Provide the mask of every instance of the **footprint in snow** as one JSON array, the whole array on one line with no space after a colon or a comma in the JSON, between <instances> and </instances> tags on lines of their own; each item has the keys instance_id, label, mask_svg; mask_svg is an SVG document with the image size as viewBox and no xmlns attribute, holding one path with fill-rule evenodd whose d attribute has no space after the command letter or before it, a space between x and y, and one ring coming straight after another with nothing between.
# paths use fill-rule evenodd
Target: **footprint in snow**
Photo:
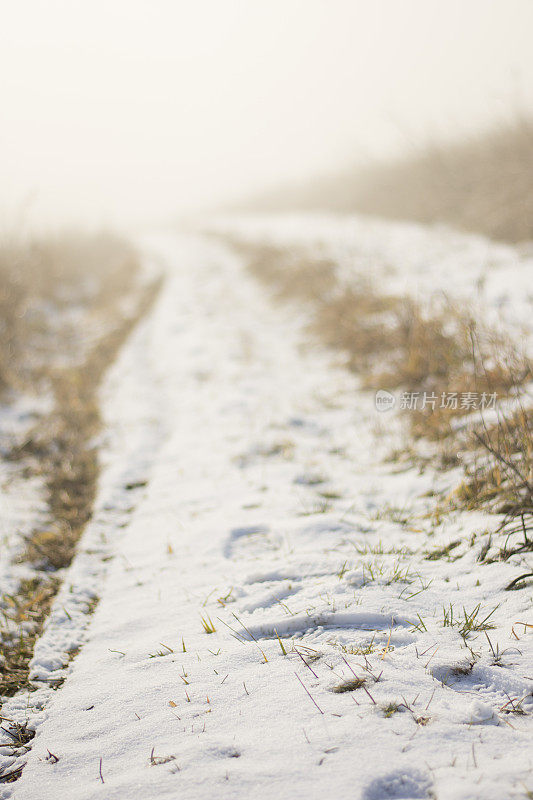
<instances>
[{"instance_id":1,"label":"footprint in snow","mask_svg":"<svg viewBox=\"0 0 533 800\"><path fill-rule=\"evenodd\" d=\"M236 544L240 539L253 537L254 538L258 538L266 536L270 530L269 526L261 524L253 525L238 527L231 529L228 539L227 539L223 549L224 558L231 558Z\"/></svg>"},{"instance_id":2,"label":"footprint in snow","mask_svg":"<svg viewBox=\"0 0 533 800\"><path fill-rule=\"evenodd\" d=\"M312 419L308 419L304 417L293 416L287 420L287 426L293 429L299 430L309 434L321 437L326 434L326 430Z\"/></svg>"},{"instance_id":3,"label":"footprint in snow","mask_svg":"<svg viewBox=\"0 0 533 800\"><path fill-rule=\"evenodd\" d=\"M227 746L221 745L219 746L215 746L208 748L209 754L214 758L241 758L241 751L235 747L231 745Z\"/></svg>"},{"instance_id":4,"label":"footprint in snow","mask_svg":"<svg viewBox=\"0 0 533 800\"><path fill-rule=\"evenodd\" d=\"M326 482L326 478L322 474L309 472L300 474L295 477L293 482L298 485L311 486L309 487L320 485Z\"/></svg>"},{"instance_id":5,"label":"footprint in snow","mask_svg":"<svg viewBox=\"0 0 533 800\"><path fill-rule=\"evenodd\" d=\"M399 770L375 779L367 786L362 795L362 800L431 800L434 796L431 779L426 775L416 771L405 771Z\"/></svg>"}]
</instances>

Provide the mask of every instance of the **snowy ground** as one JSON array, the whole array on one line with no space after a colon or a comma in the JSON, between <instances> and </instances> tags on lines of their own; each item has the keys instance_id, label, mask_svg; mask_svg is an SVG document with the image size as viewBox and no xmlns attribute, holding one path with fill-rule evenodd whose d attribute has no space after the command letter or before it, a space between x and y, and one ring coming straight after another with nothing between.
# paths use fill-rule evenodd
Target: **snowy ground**
<instances>
[{"instance_id":1,"label":"snowy ground","mask_svg":"<svg viewBox=\"0 0 533 800\"><path fill-rule=\"evenodd\" d=\"M255 215L233 216L217 219L212 226L219 230L237 234L241 238L284 246L308 247L333 259L338 266L338 279L349 284L359 274L370 276L382 292L414 295L423 301L431 294L438 294L465 302L488 313L490 321L501 321L516 328L521 333L533 334L533 248L529 243L519 247L493 242L479 235L461 233L443 226L424 226L414 223L396 223L373 218L318 213L314 214Z\"/></svg>"},{"instance_id":2,"label":"snowy ground","mask_svg":"<svg viewBox=\"0 0 533 800\"><path fill-rule=\"evenodd\" d=\"M44 524L46 517L45 491L40 478L36 477L29 478L21 474L13 464L3 458L5 452L16 443L23 442L35 420L36 411L45 412L49 405L46 398L41 398L35 401L20 397L17 402L0 406L0 584L2 595L14 593L20 581L32 575L32 571L25 564L16 564L17 558L23 549L25 539L36 526Z\"/></svg>"},{"instance_id":3,"label":"snowy ground","mask_svg":"<svg viewBox=\"0 0 533 800\"><path fill-rule=\"evenodd\" d=\"M36 652L31 672L35 679L68 678L55 693L46 687L5 704L2 715L37 726L31 751L16 760L8 747L0 748L1 769L27 762L20 781L0 786L0 797L30 800L102 798L287 798L431 798L465 800L525 797L531 761L533 654L531 623L531 588L506 593L502 588L524 568L519 560L480 566L469 539L496 524L479 513L434 520L430 490L443 486L448 478L384 463L397 426L375 410L373 397L358 390L356 378L331 364L332 356L305 341L302 315L289 308L275 308L224 245L196 236L159 237L146 244L164 262L168 280L152 314L138 328L109 375L102 398L108 433L102 447L104 466L95 513ZM477 622L491 613L488 630L461 637L464 618L478 607ZM426 560L425 553L460 538L456 560ZM94 593L102 598L92 618L81 612ZM67 668L62 654L82 643L81 652Z\"/></svg>"}]
</instances>

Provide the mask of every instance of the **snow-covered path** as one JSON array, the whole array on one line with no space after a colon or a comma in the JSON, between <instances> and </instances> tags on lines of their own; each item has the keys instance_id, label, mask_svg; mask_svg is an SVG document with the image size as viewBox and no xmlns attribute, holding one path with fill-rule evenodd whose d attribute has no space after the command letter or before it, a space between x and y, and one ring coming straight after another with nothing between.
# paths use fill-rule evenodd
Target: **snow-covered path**
<instances>
[{"instance_id":1,"label":"snow-covered path","mask_svg":"<svg viewBox=\"0 0 533 800\"><path fill-rule=\"evenodd\" d=\"M0 796L29 800L250 798L422 798L500 799L523 796L531 763L531 715L507 714L509 697L531 712L531 646L524 628L531 591L501 592L516 571L514 564L477 565L475 549L456 562L423 560L433 530L432 548L487 525L481 515L451 518L444 529L423 513L432 509L427 494L438 478L382 463L390 448L371 398L358 391L355 377L331 365L331 355L307 344L294 310L274 307L228 249L205 239L177 235L151 243L166 264L167 280L157 305L129 342L107 380L103 410L111 433L100 492L102 513L88 529L76 571L117 507L122 513L101 553L107 568L97 575L99 600L87 637L64 685L50 698L20 781L0 788ZM494 609L491 646L505 652L499 665L483 632L464 643L457 626L443 626L443 605L471 611L480 603L483 617ZM365 680L361 688L347 686L355 677Z\"/></svg>"}]
</instances>

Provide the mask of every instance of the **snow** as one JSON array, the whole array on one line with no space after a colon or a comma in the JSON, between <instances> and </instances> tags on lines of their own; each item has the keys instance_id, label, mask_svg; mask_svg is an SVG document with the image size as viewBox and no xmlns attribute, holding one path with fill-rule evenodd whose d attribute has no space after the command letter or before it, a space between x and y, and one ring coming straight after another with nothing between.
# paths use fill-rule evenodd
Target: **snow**
<instances>
[{"instance_id":1,"label":"snow","mask_svg":"<svg viewBox=\"0 0 533 800\"><path fill-rule=\"evenodd\" d=\"M507 327L515 328L518 335L531 334L533 295L533 251L530 246L516 247L491 241L479 235L461 233L441 225L425 226L412 223L386 221L371 217L323 214L251 215L220 217L211 224L212 229L235 234L246 240L284 246L310 248L335 261L339 281L349 284L359 276L368 276L386 293L408 294L424 301L431 295L445 299L459 298L476 312L482 308L484 317L495 324L503 321Z\"/></svg>"},{"instance_id":2,"label":"snow","mask_svg":"<svg viewBox=\"0 0 533 800\"><path fill-rule=\"evenodd\" d=\"M21 580L32 575L31 571L26 565L15 563L25 544L25 538L38 526L45 526L47 517L47 511L44 497L45 491L41 478L34 476L30 478L23 474L16 463L0 457L0 610L3 606L4 596L14 592ZM24 442L38 413L44 413L49 407L49 397L31 398L19 395L0 405L0 455L8 452L13 445Z\"/></svg>"},{"instance_id":3,"label":"snow","mask_svg":"<svg viewBox=\"0 0 533 800\"><path fill-rule=\"evenodd\" d=\"M332 355L306 340L304 312L273 305L230 249L201 235L157 235L142 243L148 258L165 267L166 282L154 309L133 334L109 374L101 398L107 433L102 443L103 467L95 511L36 650L31 672L43 687L4 705L3 715L37 727L31 750L22 757L0 747L0 767L27 764L18 783L0 785L0 797L29 800L106 798L287 798L423 798L488 800L523 796L531 764L532 674L531 589L505 593L503 587L525 567L518 556L506 563L478 564L481 539L469 548L469 538L495 527L495 520L479 512L434 519L429 492L450 478L384 462L397 431L394 414L385 418L376 411L373 397L359 389L356 377L332 363ZM462 640L458 627L442 625L451 603L457 620L480 605L479 617L495 627ZM460 537L457 561L425 559L425 552ZM320 235L342 250L337 230L350 224L345 220ZM357 676L366 682L358 690L332 691ZM436 231L436 247L446 256L449 234ZM271 235L282 239L284 222L271 221ZM510 250L494 246L494 258L510 258ZM101 599L91 617L84 613L95 595ZM63 654L82 645L81 651L69 664ZM448 261L461 272L461 249ZM509 715L510 699L527 713ZM56 692L49 688L56 677L67 679Z\"/></svg>"}]
</instances>

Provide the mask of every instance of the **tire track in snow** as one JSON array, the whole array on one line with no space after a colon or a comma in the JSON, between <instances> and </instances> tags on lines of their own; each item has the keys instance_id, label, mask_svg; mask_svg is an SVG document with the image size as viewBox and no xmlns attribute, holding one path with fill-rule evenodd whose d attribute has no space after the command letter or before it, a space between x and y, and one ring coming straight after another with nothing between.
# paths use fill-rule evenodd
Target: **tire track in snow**
<instances>
[{"instance_id":1,"label":"tire track in snow","mask_svg":"<svg viewBox=\"0 0 533 800\"><path fill-rule=\"evenodd\" d=\"M359 393L354 378L332 367L323 351L300 353L301 327L293 312L273 309L223 248L181 238L161 245L173 269L153 322L151 346L168 434L152 465L151 478L113 551L107 578L88 641L40 729L17 793L26 800L121 798L140 794L149 798L261 797L294 800L331 794L339 798L463 798L500 798L518 790L529 765L525 749L531 717L513 719L513 729L498 717L498 691L466 696L443 684L440 671L460 666L469 653L455 627L444 628L438 616L452 595L469 607L494 595L494 569L484 567L485 585L476 585L476 561L428 562L423 556L431 520L417 530L375 513L400 500L422 514L434 477L413 471L395 475L379 461L388 444L373 433L371 401ZM302 637L288 629L285 655L276 639L243 640L247 629L258 635L301 614L343 623L334 629L319 625ZM108 400L118 413L139 383L133 354L116 379L124 394ZM500 640L511 635L506 623L524 610L518 593L508 593L495 619ZM521 655L503 669L501 689L521 686L529 646L524 636ZM318 507L324 485L297 479L320 469L339 498ZM365 689L335 693L332 688L354 675L366 677ZM425 628L388 627L393 617L411 619L421 613ZM479 517L456 521L464 536L484 521ZM479 639L479 668L491 663L491 654ZM202 628L201 616L208 614L216 629L208 635ZM250 333L251 360L242 347L242 331ZM280 585L294 594L269 601ZM60 757L55 765L45 761L47 748Z\"/></svg>"}]
</instances>

